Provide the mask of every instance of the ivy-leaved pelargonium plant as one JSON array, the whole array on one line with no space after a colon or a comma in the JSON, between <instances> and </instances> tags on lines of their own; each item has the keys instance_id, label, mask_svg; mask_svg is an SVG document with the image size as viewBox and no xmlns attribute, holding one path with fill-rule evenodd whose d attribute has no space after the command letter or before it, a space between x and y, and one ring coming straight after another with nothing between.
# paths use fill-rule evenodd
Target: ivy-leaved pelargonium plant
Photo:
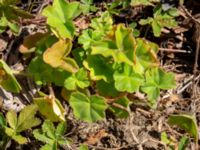
<instances>
[{"instance_id":1,"label":"ivy-leaved pelargonium plant","mask_svg":"<svg viewBox=\"0 0 200 150\"><path fill-rule=\"evenodd\" d=\"M76 33L74 19L82 13L79 8L81 3L77 2L68 2L64 0L54 0L52 5L45 7L42 14L47 18L47 24L50 34L44 34L36 43L31 45L31 48L34 48L35 57L30 62L27 72L35 81L38 85L51 85L61 87L62 91L61 97L66 100L73 110L74 116L79 119L89 122L101 120L105 117L105 111L109 110L119 117L128 117L128 112L124 110L128 110L130 102L129 95L139 92L144 93L149 106L155 106L160 94L160 90L167 90L175 87L174 75L165 71L159 64L157 54L159 49L158 45L145 39L134 37L133 28L122 24L115 24L109 12L101 12L98 17L92 19L89 27L80 33ZM41 114L50 121L65 121L65 111L62 105L56 97L60 89L58 89L55 95L40 94L40 98L35 98L34 101L37 105ZM74 39L78 39L78 44L74 45ZM16 88L17 92L20 88L19 86ZM119 109L122 107L125 109Z\"/></svg>"}]
</instances>

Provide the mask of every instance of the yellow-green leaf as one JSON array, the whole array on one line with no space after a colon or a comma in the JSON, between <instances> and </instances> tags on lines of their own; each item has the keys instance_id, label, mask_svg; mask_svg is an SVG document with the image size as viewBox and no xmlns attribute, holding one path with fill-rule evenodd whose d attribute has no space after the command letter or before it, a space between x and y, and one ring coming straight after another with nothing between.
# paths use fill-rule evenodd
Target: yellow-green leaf
<instances>
[{"instance_id":1,"label":"yellow-green leaf","mask_svg":"<svg viewBox=\"0 0 200 150\"><path fill-rule=\"evenodd\" d=\"M78 66L74 60L72 58L66 57L70 52L72 47L72 43L71 40L67 39L65 40L60 40L54 44L44 52L43 57L44 62L50 65L55 68L61 68L69 72L71 72L73 73L78 71Z\"/></svg>"},{"instance_id":2,"label":"yellow-green leaf","mask_svg":"<svg viewBox=\"0 0 200 150\"><path fill-rule=\"evenodd\" d=\"M65 121L65 114L64 116L65 111L60 102L56 99L50 96L47 96L46 94L46 96L38 98L34 98L34 103L37 104L37 105L39 109L40 113L50 120L55 122L60 121Z\"/></svg>"}]
</instances>

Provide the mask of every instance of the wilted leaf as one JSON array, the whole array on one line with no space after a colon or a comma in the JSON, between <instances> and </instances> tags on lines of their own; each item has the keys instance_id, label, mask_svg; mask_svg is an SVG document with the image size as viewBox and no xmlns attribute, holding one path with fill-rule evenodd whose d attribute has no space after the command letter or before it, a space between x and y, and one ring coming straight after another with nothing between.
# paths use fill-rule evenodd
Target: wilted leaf
<instances>
[{"instance_id":1,"label":"wilted leaf","mask_svg":"<svg viewBox=\"0 0 200 150\"><path fill-rule=\"evenodd\" d=\"M19 83L18 83L16 79L12 73L12 72L8 65L2 60L0 60L0 86L1 86L6 90L16 93L19 93L21 89L21 87Z\"/></svg>"},{"instance_id":2,"label":"wilted leaf","mask_svg":"<svg viewBox=\"0 0 200 150\"><path fill-rule=\"evenodd\" d=\"M105 109L107 108L106 104L104 100L104 98L97 96L93 95L95 96L88 97L85 95L79 92L76 92L72 94L69 101L71 107L72 107L75 117L84 121L93 122L103 119L105 115Z\"/></svg>"},{"instance_id":3,"label":"wilted leaf","mask_svg":"<svg viewBox=\"0 0 200 150\"><path fill-rule=\"evenodd\" d=\"M65 113L64 109L59 101L59 100L56 99L52 97L46 95L46 96L39 98L34 98L34 101L37 105L41 114L44 115L44 116L52 121L55 121L56 122L60 120L65 120L65 116L64 113Z\"/></svg>"},{"instance_id":4,"label":"wilted leaf","mask_svg":"<svg viewBox=\"0 0 200 150\"><path fill-rule=\"evenodd\" d=\"M176 115L171 115L168 120L168 123L171 125L176 125L180 128L184 130L189 133L193 138L194 136L195 141L198 141L198 128L196 120L194 117L194 116L183 114L180 114Z\"/></svg>"},{"instance_id":5,"label":"wilted leaf","mask_svg":"<svg viewBox=\"0 0 200 150\"><path fill-rule=\"evenodd\" d=\"M58 67L70 72L76 72L78 70L78 66L74 60L72 58L66 57L70 52L72 47L72 43L71 40L60 40L54 44L53 45L53 46L49 48L44 52L43 57L44 62L50 65L55 68L59 68Z\"/></svg>"}]
</instances>

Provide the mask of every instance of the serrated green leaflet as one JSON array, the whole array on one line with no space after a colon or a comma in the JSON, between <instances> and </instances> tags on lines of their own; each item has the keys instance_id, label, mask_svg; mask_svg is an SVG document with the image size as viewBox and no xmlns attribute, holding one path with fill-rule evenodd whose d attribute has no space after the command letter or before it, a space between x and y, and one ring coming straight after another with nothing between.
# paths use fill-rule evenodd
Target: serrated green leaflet
<instances>
[{"instance_id":1,"label":"serrated green leaflet","mask_svg":"<svg viewBox=\"0 0 200 150\"><path fill-rule=\"evenodd\" d=\"M171 125L176 125L187 132L193 137L194 137L195 141L198 141L198 128L195 117L190 115L183 114L179 114L177 115L171 115L168 120L168 123Z\"/></svg>"},{"instance_id":2,"label":"serrated green leaflet","mask_svg":"<svg viewBox=\"0 0 200 150\"><path fill-rule=\"evenodd\" d=\"M27 139L24 137L20 135L20 132L24 131L28 129L36 126L40 124L41 120L35 117L35 116L37 109L38 109L36 105L28 105L21 111L18 117L17 116L16 112L12 111L9 111L6 116L7 121L10 127L6 127L6 131L5 129L6 134L16 141L21 144L23 144L27 142Z\"/></svg>"},{"instance_id":3,"label":"serrated green leaflet","mask_svg":"<svg viewBox=\"0 0 200 150\"><path fill-rule=\"evenodd\" d=\"M11 91L9 92L19 93L21 89L21 86L20 85L14 76L11 69L9 67L3 60L0 60L0 86L1 86L6 90Z\"/></svg>"},{"instance_id":4,"label":"serrated green leaflet","mask_svg":"<svg viewBox=\"0 0 200 150\"><path fill-rule=\"evenodd\" d=\"M51 150L55 150L59 149L59 145L67 145L69 144L69 140L66 138L64 136L66 129L66 122L61 122L57 125L56 129L53 123L49 120L45 120L42 126L42 130L39 130L37 129L33 131L34 137L38 140L46 144L39 149L43 150L46 149L48 150L53 149Z\"/></svg>"},{"instance_id":5,"label":"serrated green leaflet","mask_svg":"<svg viewBox=\"0 0 200 150\"><path fill-rule=\"evenodd\" d=\"M95 95L88 97L85 95L79 92L76 92L72 94L69 101L71 107L72 107L75 117L84 121L90 122L94 122L100 120L102 120L105 116L105 110L107 107L107 106L103 97L95 96Z\"/></svg>"},{"instance_id":6,"label":"serrated green leaflet","mask_svg":"<svg viewBox=\"0 0 200 150\"><path fill-rule=\"evenodd\" d=\"M128 92L133 93L131 92L136 92L143 83L144 82L144 78L143 76L139 74L134 72L133 67L126 64L120 64L115 68L117 68L113 76L115 81L115 85L116 89L120 91L125 92L125 91Z\"/></svg>"},{"instance_id":7,"label":"serrated green leaflet","mask_svg":"<svg viewBox=\"0 0 200 150\"><path fill-rule=\"evenodd\" d=\"M76 90L78 88L85 88L89 86L90 82L87 75L87 71L82 68L80 69L79 70L79 71L73 74L72 74L67 78L66 79L64 83L64 87L69 90Z\"/></svg>"},{"instance_id":8,"label":"serrated green leaflet","mask_svg":"<svg viewBox=\"0 0 200 150\"><path fill-rule=\"evenodd\" d=\"M80 12L79 7L80 7L78 2L67 2L64 0L54 0L53 5L51 6L49 6L44 9L42 14L47 17L47 24L49 24L53 33L57 36L63 38L67 38L72 39L74 35L75 31L75 28L73 23L73 19L80 14Z\"/></svg>"},{"instance_id":9,"label":"serrated green leaflet","mask_svg":"<svg viewBox=\"0 0 200 150\"><path fill-rule=\"evenodd\" d=\"M135 43L136 45L135 39L132 34L132 29L128 28L126 28L123 24L119 24L113 28L113 33L111 33L107 36L111 39L106 40L108 39L102 40L104 41L97 42L93 44L91 53L92 55L99 54L105 57L113 57L114 61L117 62L124 62L130 65L133 65L134 57L134 53Z\"/></svg>"}]
</instances>

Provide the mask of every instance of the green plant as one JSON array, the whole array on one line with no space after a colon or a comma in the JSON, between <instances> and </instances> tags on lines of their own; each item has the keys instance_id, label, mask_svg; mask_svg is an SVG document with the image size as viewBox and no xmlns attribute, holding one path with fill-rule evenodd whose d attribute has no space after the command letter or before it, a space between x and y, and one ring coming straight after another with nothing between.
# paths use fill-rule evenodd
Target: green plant
<instances>
[{"instance_id":1,"label":"green plant","mask_svg":"<svg viewBox=\"0 0 200 150\"><path fill-rule=\"evenodd\" d=\"M40 119L36 118L35 115L37 110L37 106L35 105L28 105L20 112L18 116L16 112L12 110L7 113L6 115L6 119L10 127L4 127L5 131L6 134L11 138L20 144L24 144L28 142L27 138L26 138L20 134L22 132L26 130L36 126L40 124Z\"/></svg>"},{"instance_id":2,"label":"green plant","mask_svg":"<svg viewBox=\"0 0 200 150\"><path fill-rule=\"evenodd\" d=\"M169 29L177 26L177 23L175 19L173 19L179 15L177 9L175 8L171 8L165 11L162 10L162 6L160 5L158 5L158 6L154 8L153 13L154 11L153 17L149 17L146 19L142 19L138 22L142 25L150 24L153 30L153 32L154 36L159 37L161 34L162 29L166 27L166 28L170 28Z\"/></svg>"},{"instance_id":3,"label":"green plant","mask_svg":"<svg viewBox=\"0 0 200 150\"><path fill-rule=\"evenodd\" d=\"M18 24L19 22L20 17L25 18L30 18L34 17L30 14L15 6L16 4L20 2L20 0L1 0L0 3L0 33L4 32L6 30L7 26L11 29L12 32L16 34L18 33L20 28Z\"/></svg>"},{"instance_id":4,"label":"green plant","mask_svg":"<svg viewBox=\"0 0 200 150\"><path fill-rule=\"evenodd\" d=\"M55 150L59 149L59 146L64 146L69 145L70 141L64 136L66 129L66 122L61 122L57 125L56 129L53 123L49 120L45 120L42 126L42 129L35 129L33 132L35 138L40 141L46 144L39 149L44 150Z\"/></svg>"},{"instance_id":5,"label":"green plant","mask_svg":"<svg viewBox=\"0 0 200 150\"><path fill-rule=\"evenodd\" d=\"M128 112L115 106L121 106L128 110L129 104L129 100L126 95L136 92L142 92L147 94L147 97L149 106L156 106L156 101L160 94L160 89L166 90L175 87L174 74L165 72L159 65L158 59L157 59L158 47L155 43L139 38L134 37L133 28L126 27L124 24L113 25L113 21L112 18L108 12L103 12L99 17L92 19L89 29L84 30L79 37L78 41L82 46L82 48L72 49L72 40L49 35L43 40L39 39L36 46L34 48L37 55L30 63L28 69L29 74L35 79L36 83L45 85L51 83L63 87L62 94L69 103L73 110L75 117L82 120L90 122L96 121L104 118L106 109L110 110L118 117L128 117ZM58 104L59 101L50 96L43 96L40 98L34 99L40 111L44 116L53 121L63 120L64 116L64 111L61 104ZM112 97L115 107L110 103L107 97ZM56 5L54 4L50 9L55 9ZM57 112L54 106L58 106ZM47 113L49 109L52 113ZM90 93L94 93L91 97ZM42 110L43 107L47 109ZM84 108L83 110L79 108Z\"/></svg>"}]
</instances>

